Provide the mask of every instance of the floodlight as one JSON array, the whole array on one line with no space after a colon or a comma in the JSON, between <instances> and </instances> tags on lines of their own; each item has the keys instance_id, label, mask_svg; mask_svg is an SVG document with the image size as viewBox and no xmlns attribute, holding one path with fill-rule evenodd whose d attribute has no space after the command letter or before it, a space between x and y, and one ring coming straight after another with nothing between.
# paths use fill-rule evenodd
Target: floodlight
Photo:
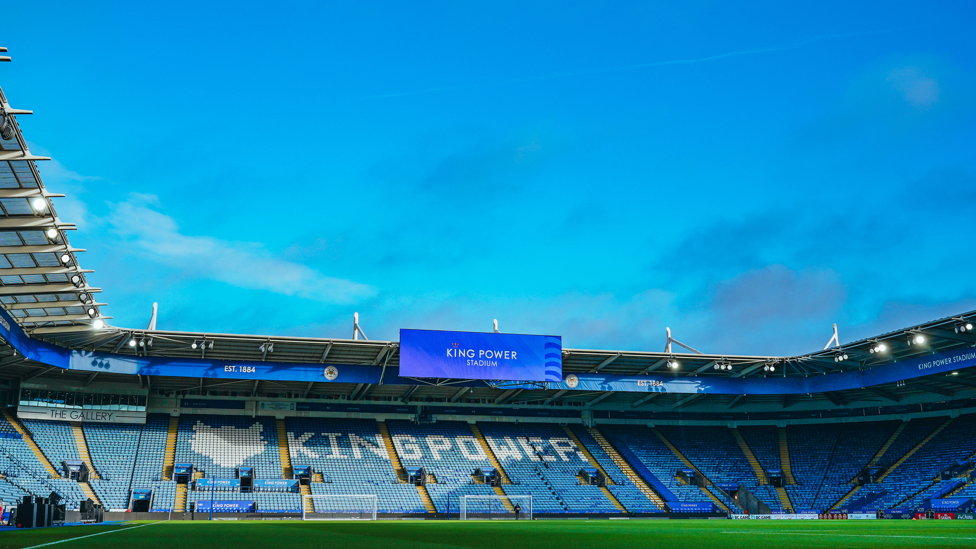
<instances>
[{"instance_id":1,"label":"floodlight","mask_svg":"<svg viewBox=\"0 0 976 549\"><path fill-rule=\"evenodd\" d=\"M65 254L61 255L60 259L62 263L66 265L70 263L71 261L71 257L69 254L65 253Z\"/></svg>"},{"instance_id":2,"label":"floodlight","mask_svg":"<svg viewBox=\"0 0 976 549\"><path fill-rule=\"evenodd\" d=\"M41 212L45 210L47 206L47 201L42 197L35 197L31 202L32 208L37 212Z\"/></svg>"},{"instance_id":3,"label":"floodlight","mask_svg":"<svg viewBox=\"0 0 976 549\"><path fill-rule=\"evenodd\" d=\"M198 348L198 344L195 340L191 345L191 349L195 349L194 350Z\"/></svg>"},{"instance_id":4,"label":"floodlight","mask_svg":"<svg viewBox=\"0 0 976 549\"><path fill-rule=\"evenodd\" d=\"M93 317L96 315L96 311L94 308L90 308L86 311L89 316Z\"/></svg>"},{"instance_id":5,"label":"floodlight","mask_svg":"<svg viewBox=\"0 0 976 549\"><path fill-rule=\"evenodd\" d=\"M53 227L49 228L45 231L46 236L50 239L54 239L58 236L58 232L57 228Z\"/></svg>"},{"instance_id":6,"label":"floodlight","mask_svg":"<svg viewBox=\"0 0 976 549\"><path fill-rule=\"evenodd\" d=\"M0 110L0 137L4 140L12 140L14 137L14 128L12 120L9 115Z\"/></svg>"},{"instance_id":7,"label":"floodlight","mask_svg":"<svg viewBox=\"0 0 976 549\"><path fill-rule=\"evenodd\" d=\"M92 325L94 329L100 329L104 328L105 324L101 319L95 319L95 320Z\"/></svg>"},{"instance_id":8,"label":"floodlight","mask_svg":"<svg viewBox=\"0 0 976 549\"><path fill-rule=\"evenodd\" d=\"M135 347L136 343L136 341L134 337L133 337L129 339L128 344L131 347Z\"/></svg>"}]
</instances>

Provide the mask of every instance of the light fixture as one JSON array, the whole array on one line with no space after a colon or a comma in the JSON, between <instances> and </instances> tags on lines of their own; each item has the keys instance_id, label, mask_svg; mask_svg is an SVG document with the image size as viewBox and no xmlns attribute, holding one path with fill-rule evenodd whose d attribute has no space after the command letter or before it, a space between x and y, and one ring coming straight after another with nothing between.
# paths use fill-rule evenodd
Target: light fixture
<instances>
[{"instance_id":1,"label":"light fixture","mask_svg":"<svg viewBox=\"0 0 976 549\"><path fill-rule=\"evenodd\" d=\"M30 202L34 210L39 213L44 211L47 206L47 201L42 197L36 197Z\"/></svg>"},{"instance_id":2,"label":"light fixture","mask_svg":"<svg viewBox=\"0 0 976 549\"><path fill-rule=\"evenodd\" d=\"M49 227L45 232L45 233L48 238L53 240L57 238L58 234L58 230L54 227Z\"/></svg>"},{"instance_id":3,"label":"light fixture","mask_svg":"<svg viewBox=\"0 0 976 549\"><path fill-rule=\"evenodd\" d=\"M12 140L14 137L14 128L12 120L9 115L0 110L0 137L4 140Z\"/></svg>"},{"instance_id":4,"label":"light fixture","mask_svg":"<svg viewBox=\"0 0 976 549\"><path fill-rule=\"evenodd\" d=\"M908 340L908 345L919 345L925 343L926 339L923 334L910 334Z\"/></svg>"},{"instance_id":5,"label":"light fixture","mask_svg":"<svg viewBox=\"0 0 976 549\"><path fill-rule=\"evenodd\" d=\"M80 275L75 274L77 275L73 275L70 279L71 283L77 286L81 285L82 280L80 276Z\"/></svg>"},{"instance_id":6,"label":"light fixture","mask_svg":"<svg viewBox=\"0 0 976 549\"><path fill-rule=\"evenodd\" d=\"M957 371L953 371L951 375L954 375L955 376L959 374L959 372Z\"/></svg>"},{"instance_id":7,"label":"light fixture","mask_svg":"<svg viewBox=\"0 0 976 549\"><path fill-rule=\"evenodd\" d=\"M669 359L667 362L667 367L673 369L678 369L680 365L678 361L674 359Z\"/></svg>"},{"instance_id":8,"label":"light fixture","mask_svg":"<svg viewBox=\"0 0 976 549\"><path fill-rule=\"evenodd\" d=\"M103 320L99 319L95 319L92 325L94 329L101 329L105 327L105 324Z\"/></svg>"},{"instance_id":9,"label":"light fixture","mask_svg":"<svg viewBox=\"0 0 976 549\"><path fill-rule=\"evenodd\" d=\"M840 362L848 360L849 356L845 353L841 351L836 354L834 358L835 362Z\"/></svg>"},{"instance_id":10,"label":"light fixture","mask_svg":"<svg viewBox=\"0 0 976 549\"><path fill-rule=\"evenodd\" d=\"M87 314L91 317L97 316L96 315L96 311L94 308L90 308L87 310Z\"/></svg>"},{"instance_id":11,"label":"light fixture","mask_svg":"<svg viewBox=\"0 0 976 549\"><path fill-rule=\"evenodd\" d=\"M887 350L887 346L883 343L878 342L869 347L869 352L873 354L885 352Z\"/></svg>"},{"instance_id":12,"label":"light fixture","mask_svg":"<svg viewBox=\"0 0 976 549\"><path fill-rule=\"evenodd\" d=\"M775 372L775 366L772 364L766 364L764 367L764 371L771 372Z\"/></svg>"},{"instance_id":13,"label":"light fixture","mask_svg":"<svg viewBox=\"0 0 976 549\"><path fill-rule=\"evenodd\" d=\"M195 349L194 350L198 348L198 344L195 340L191 345L191 349Z\"/></svg>"},{"instance_id":14,"label":"light fixture","mask_svg":"<svg viewBox=\"0 0 976 549\"><path fill-rule=\"evenodd\" d=\"M68 265L71 261L71 257L69 254L65 253L65 254L61 255L60 259L61 261L64 265Z\"/></svg>"},{"instance_id":15,"label":"light fixture","mask_svg":"<svg viewBox=\"0 0 976 549\"><path fill-rule=\"evenodd\" d=\"M130 337L128 344L131 347L135 347L136 345L136 341L134 337Z\"/></svg>"},{"instance_id":16,"label":"light fixture","mask_svg":"<svg viewBox=\"0 0 976 549\"><path fill-rule=\"evenodd\" d=\"M89 298L88 294L82 293L78 296L81 302L86 304L89 302Z\"/></svg>"},{"instance_id":17,"label":"light fixture","mask_svg":"<svg viewBox=\"0 0 976 549\"><path fill-rule=\"evenodd\" d=\"M138 344L140 348L144 348L146 345L146 341L144 338L139 340Z\"/></svg>"},{"instance_id":18,"label":"light fixture","mask_svg":"<svg viewBox=\"0 0 976 549\"><path fill-rule=\"evenodd\" d=\"M955 329L955 333L962 333L973 330L973 324L969 321L961 323L956 324Z\"/></svg>"}]
</instances>

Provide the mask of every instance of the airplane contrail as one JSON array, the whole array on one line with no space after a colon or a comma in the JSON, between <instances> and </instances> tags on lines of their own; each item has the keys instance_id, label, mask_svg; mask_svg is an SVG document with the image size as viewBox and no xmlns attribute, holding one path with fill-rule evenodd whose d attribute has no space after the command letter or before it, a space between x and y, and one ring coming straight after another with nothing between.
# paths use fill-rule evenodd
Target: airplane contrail
<instances>
[{"instance_id":1,"label":"airplane contrail","mask_svg":"<svg viewBox=\"0 0 976 549\"><path fill-rule=\"evenodd\" d=\"M791 50L800 48L817 42L877 34L891 33L906 30L905 28L898 28L818 36L806 39L798 42L765 48L733 51L704 57L660 61L587 70L562 72L474 84L435 87L409 92L369 95L366 99L375 99L392 98L483 87L569 77L594 75L615 72L672 65L692 64L713 61L726 58Z\"/></svg>"}]
</instances>

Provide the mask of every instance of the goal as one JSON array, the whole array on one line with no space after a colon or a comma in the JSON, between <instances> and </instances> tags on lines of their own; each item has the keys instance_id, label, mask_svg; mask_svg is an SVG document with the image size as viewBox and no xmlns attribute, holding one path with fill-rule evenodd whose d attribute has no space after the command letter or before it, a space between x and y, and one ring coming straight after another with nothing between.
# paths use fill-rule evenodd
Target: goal
<instances>
[{"instance_id":1,"label":"goal","mask_svg":"<svg viewBox=\"0 0 976 549\"><path fill-rule=\"evenodd\" d=\"M356 495L352 494L316 494L316 495L302 495L302 520L377 520L377 495L373 494Z\"/></svg>"},{"instance_id":2,"label":"goal","mask_svg":"<svg viewBox=\"0 0 976 549\"><path fill-rule=\"evenodd\" d=\"M463 495L460 500L460 520L482 519L491 520L531 520L533 516L532 496L524 495ZM515 509L518 504L519 512L516 516Z\"/></svg>"}]
</instances>

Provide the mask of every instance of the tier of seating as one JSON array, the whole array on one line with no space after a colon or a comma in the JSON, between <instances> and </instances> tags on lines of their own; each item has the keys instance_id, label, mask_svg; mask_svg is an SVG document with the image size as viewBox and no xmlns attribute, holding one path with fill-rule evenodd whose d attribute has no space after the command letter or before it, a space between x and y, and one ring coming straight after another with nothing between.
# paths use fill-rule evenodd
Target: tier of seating
<instances>
[{"instance_id":1,"label":"tier of seating","mask_svg":"<svg viewBox=\"0 0 976 549\"><path fill-rule=\"evenodd\" d=\"M895 468L878 484L868 485L870 489L882 489L888 492L870 506L871 509L896 507L914 508L950 483L951 480L942 481L938 480L939 473L950 465L972 458L976 451L976 414L958 417L902 463ZM946 422L944 417L937 422L933 422L937 427Z\"/></svg>"},{"instance_id":2,"label":"tier of seating","mask_svg":"<svg viewBox=\"0 0 976 549\"><path fill-rule=\"evenodd\" d=\"M781 510L781 505L774 493L771 499L767 491L756 491L760 483L753 468L733 437L732 430L727 427L698 427L662 426L657 429L669 441L708 479L714 483L734 483L751 491L761 501L775 511ZM716 490L712 490L728 506L733 504Z\"/></svg>"},{"instance_id":3,"label":"tier of seating","mask_svg":"<svg viewBox=\"0 0 976 549\"><path fill-rule=\"evenodd\" d=\"M386 422L392 448L403 468L422 467L431 475L427 490L437 511L456 513L463 495L494 496L495 490L471 476L476 469L490 467L489 448L512 483L501 487L505 494L532 496L534 513L620 513L611 500L596 486L582 484L577 476L581 468L595 465L559 425L494 422L479 424L487 449L465 422L422 424L393 420ZM309 465L317 474L310 488L312 495L376 495L379 513L425 513L425 507L417 489L396 472L378 422L371 419L288 418L284 423L292 465ZM976 484L965 485L962 479L937 480L939 473L951 465L976 458L976 415L963 415L948 422L946 416L906 422L878 463L888 472L882 482L864 487L860 493L884 493L863 509L915 507L960 487L954 496L976 496ZM862 470L902 423L892 421L788 426L786 432L795 484L786 487L797 510L825 510L832 506L854 487L851 480ZM84 424L82 428L94 472L89 484L107 509L128 509L132 489L153 489L152 510L175 511L176 482L162 480L169 415L150 414L145 425ZM180 419L176 443L176 462L191 462L209 478L235 478L238 466L254 466L257 478L281 478L277 428L272 418L188 415ZM657 431L714 483L739 483L776 512L781 503L772 487L761 483L728 427L660 426ZM0 502L9 504L28 493L43 496L57 491L71 509L86 497L76 481L53 477L5 417L0 420ZM680 482L675 473L686 466L650 428L636 425L599 425L599 429L611 443L621 446L681 502L710 501L701 488ZM619 468L583 425L572 425L570 430L612 481L607 488L629 512L654 512L657 508ZM70 423L23 419L38 448L59 473L64 459L79 459L79 452ZM781 468L776 427L739 427L740 432L763 469ZM301 509L301 497L297 492L259 491L247 494L223 494L222 499L253 499L264 512L295 512ZM315 499L316 511L363 511L363 499ZM209 491L189 491L187 504L210 497ZM947 425L910 456L906 456L942 426ZM484 500L468 510L475 513L489 504ZM711 490L713 496L732 506L718 490Z\"/></svg>"},{"instance_id":4,"label":"tier of seating","mask_svg":"<svg viewBox=\"0 0 976 549\"><path fill-rule=\"evenodd\" d=\"M322 482L313 482L311 488L312 494L327 494L378 495L378 512L393 513L425 513L426 509L415 487L400 480L390 461L377 421L373 420L338 419L288 418L285 423L292 465L308 465L322 476ZM315 510L324 512L359 509L361 503L353 499L315 499Z\"/></svg>"},{"instance_id":5,"label":"tier of seating","mask_svg":"<svg viewBox=\"0 0 976 549\"><path fill-rule=\"evenodd\" d=\"M584 425L572 425L572 429L575 435L597 462L613 483L606 487L628 511L639 513L652 513L660 511L633 483L620 469L613 460L596 441Z\"/></svg>"},{"instance_id":6,"label":"tier of seating","mask_svg":"<svg viewBox=\"0 0 976 549\"><path fill-rule=\"evenodd\" d=\"M596 485L582 485L576 476L583 467L593 467L585 455L558 425L546 424L479 423L479 427L496 458L514 484L503 486L507 495L531 495L533 499L533 509L535 513L618 513L620 512Z\"/></svg>"},{"instance_id":7,"label":"tier of seating","mask_svg":"<svg viewBox=\"0 0 976 549\"><path fill-rule=\"evenodd\" d=\"M607 438L627 446L641 462L666 488L672 492L679 502L696 502L709 501L709 497L698 487L680 482L676 475L676 471L687 467L651 430L644 426L620 425L601 425L600 430Z\"/></svg>"},{"instance_id":8,"label":"tier of seating","mask_svg":"<svg viewBox=\"0 0 976 549\"><path fill-rule=\"evenodd\" d=\"M402 465L407 468L423 467L433 481L427 483L427 490L437 511L441 513L456 513L459 509L461 497L465 495L480 495L491 496L496 494L490 486L476 483L472 475L477 468L492 467L485 450L474 435L468 423L444 422L420 425L405 421L387 421L387 426ZM479 502L468 506L468 512L484 512L487 508L487 502Z\"/></svg>"},{"instance_id":9,"label":"tier of seating","mask_svg":"<svg viewBox=\"0 0 976 549\"><path fill-rule=\"evenodd\" d=\"M238 466L253 466L256 478L281 478L282 473L275 422L273 418L257 417L188 415L180 418L175 458L177 463L192 463L204 476L216 478L235 478Z\"/></svg>"}]
</instances>

